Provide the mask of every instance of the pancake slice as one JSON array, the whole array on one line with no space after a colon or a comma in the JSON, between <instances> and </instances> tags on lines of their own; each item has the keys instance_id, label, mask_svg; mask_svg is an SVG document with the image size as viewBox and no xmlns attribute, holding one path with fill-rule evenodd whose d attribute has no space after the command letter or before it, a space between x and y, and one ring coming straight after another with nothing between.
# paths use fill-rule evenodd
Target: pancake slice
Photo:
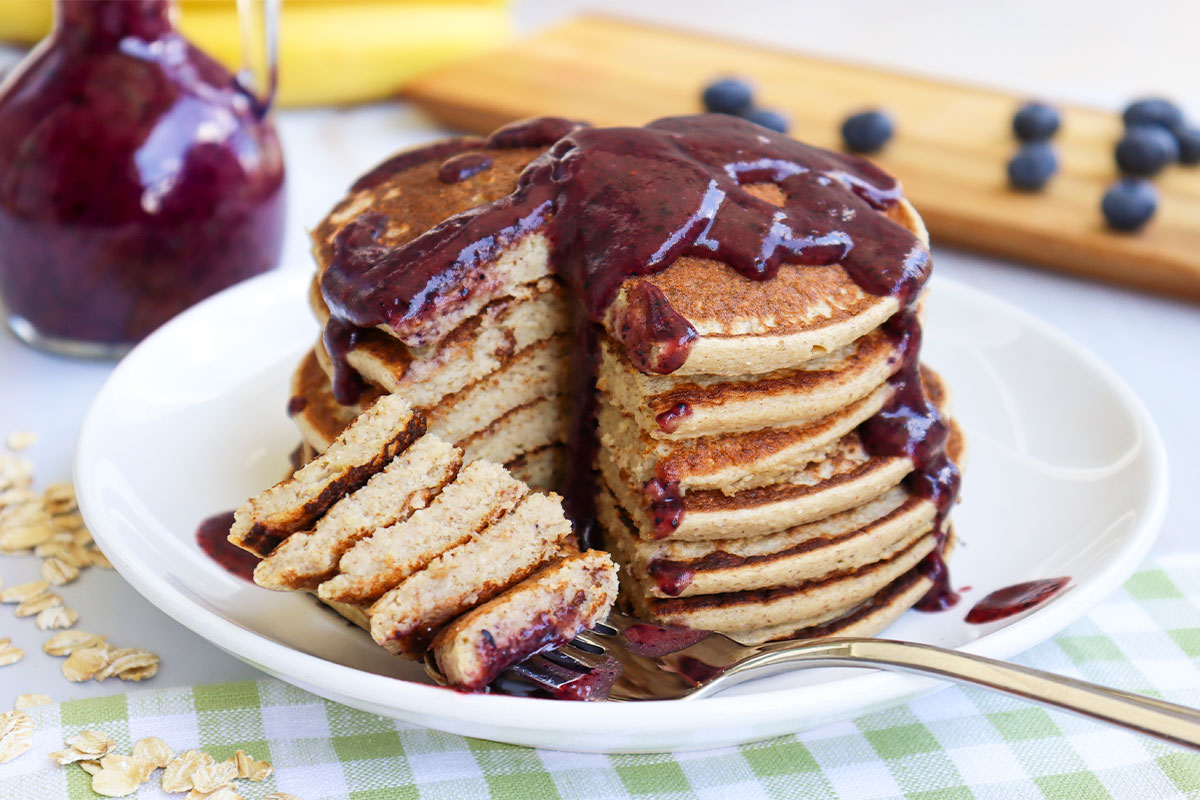
<instances>
[{"instance_id":1,"label":"pancake slice","mask_svg":"<svg viewBox=\"0 0 1200 800\"><path fill-rule=\"evenodd\" d=\"M408 577L386 593L369 608L370 630L375 641L395 653L418 657L425 650L433 636L446 622L496 595L525 578L546 561L576 552L570 524L563 513L558 495L529 494L509 513L468 541L441 554L422 570Z\"/></svg>"},{"instance_id":2,"label":"pancake slice","mask_svg":"<svg viewBox=\"0 0 1200 800\"><path fill-rule=\"evenodd\" d=\"M464 467L428 506L415 512L403 522L379 530L358 542L341 557L338 574L318 587L320 599L354 603L372 602L403 580L424 567L443 552L463 543L510 511L528 493L528 487L514 478L501 466L484 461L476 461Z\"/></svg>"},{"instance_id":3,"label":"pancake slice","mask_svg":"<svg viewBox=\"0 0 1200 800\"><path fill-rule=\"evenodd\" d=\"M564 410L565 396L557 396L537 400L510 410L486 428L459 441L457 445L463 448L465 461L484 459L500 463L507 463L531 451L565 441L567 416Z\"/></svg>"},{"instance_id":4,"label":"pancake slice","mask_svg":"<svg viewBox=\"0 0 1200 800\"><path fill-rule=\"evenodd\" d=\"M554 489L560 485L566 461L566 447L561 444L552 444L528 451L505 464L513 476L526 483L532 488L546 490Z\"/></svg>"},{"instance_id":5,"label":"pancake slice","mask_svg":"<svg viewBox=\"0 0 1200 800\"><path fill-rule=\"evenodd\" d=\"M298 470L290 477L250 499L237 510L229 538L232 543L260 556L268 556L279 543L294 533L308 529L344 495L358 489L425 432L425 420L400 396L389 395L380 398L370 409L360 415L321 455Z\"/></svg>"},{"instance_id":6,"label":"pancake slice","mask_svg":"<svg viewBox=\"0 0 1200 800\"><path fill-rule=\"evenodd\" d=\"M936 509L933 503L914 496L897 486L880 497L854 509L778 533L758 537L698 542L663 541L650 543L636 538L616 503L606 492L599 500L599 519L605 531L605 541L627 566L626 578L636 578L651 597L688 596L760 589L817 580L826 575L851 571L871 564L890 549L912 543L932 530Z\"/></svg>"},{"instance_id":7,"label":"pancake slice","mask_svg":"<svg viewBox=\"0 0 1200 800\"><path fill-rule=\"evenodd\" d=\"M542 569L516 586L459 618L442 630L433 640L432 651L439 669L451 684L467 690L481 690L507 668L537 653L565 644L581 631L592 627L607 615L617 595L617 569L607 553L594 550L565 558Z\"/></svg>"},{"instance_id":8,"label":"pancake slice","mask_svg":"<svg viewBox=\"0 0 1200 800\"><path fill-rule=\"evenodd\" d=\"M425 507L444 485L454 479L463 461L463 454L456 447L427 434L391 461L384 470L376 474L359 490L343 497L319 520L310 532L298 533L288 538L255 568L254 579L258 585L275 590L312 589L335 574L340 557L361 539L377 530L406 520L415 510Z\"/></svg>"}]
</instances>

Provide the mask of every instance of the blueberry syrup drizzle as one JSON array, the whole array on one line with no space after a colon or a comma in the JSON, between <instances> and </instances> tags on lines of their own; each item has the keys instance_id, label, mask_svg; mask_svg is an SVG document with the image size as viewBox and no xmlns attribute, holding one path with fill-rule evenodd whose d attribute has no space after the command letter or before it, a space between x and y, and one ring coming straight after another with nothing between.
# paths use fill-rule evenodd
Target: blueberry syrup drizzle
<instances>
[{"instance_id":1,"label":"blueberry syrup drizzle","mask_svg":"<svg viewBox=\"0 0 1200 800\"><path fill-rule=\"evenodd\" d=\"M905 457L912 460L915 469L904 480L911 494L933 501L936 508L934 523L936 547L917 567L934 584L929 591L914 607L923 611L940 611L955 606L961 597L950 587L948 570L943 556L945 518L956 500L961 480L959 470L946 454L949 427L938 408L925 394L920 373L919 356L922 334L919 318L911 308L906 308L889 319L884 326L900 354L901 366L889 379L893 392L887 405L859 427L858 434L869 455L881 457Z\"/></svg>"},{"instance_id":2,"label":"blueberry syrup drizzle","mask_svg":"<svg viewBox=\"0 0 1200 800\"><path fill-rule=\"evenodd\" d=\"M234 522L234 512L230 511L218 514L205 519L199 525L195 534L195 539L201 550L220 566L233 575L248 581L253 581L253 573L260 559L228 541L229 532Z\"/></svg>"},{"instance_id":3,"label":"blueberry syrup drizzle","mask_svg":"<svg viewBox=\"0 0 1200 800\"><path fill-rule=\"evenodd\" d=\"M692 415L692 409L689 403L682 402L655 416L655 421L661 431L668 434L676 432L681 422Z\"/></svg>"},{"instance_id":4,"label":"blueberry syrup drizzle","mask_svg":"<svg viewBox=\"0 0 1200 800\"><path fill-rule=\"evenodd\" d=\"M1068 576L1021 583L999 589L990 593L973 606L966 616L965 621L972 624L983 624L1006 618L1026 611L1046 601L1066 587L1071 580Z\"/></svg>"},{"instance_id":5,"label":"blueberry syrup drizzle","mask_svg":"<svg viewBox=\"0 0 1200 800\"><path fill-rule=\"evenodd\" d=\"M853 281L871 295L896 297L903 309L891 326L900 341L912 340L910 362L892 379L896 395L887 409L865 425L864 443L873 454L912 456L916 465L909 488L939 505L939 549L922 568L932 575L939 573L941 522L957 491L957 472L945 457L946 424L924 396L916 363L920 335L915 316L908 311L931 270L928 252L911 232L880 213L901 199L900 186L884 172L860 157L816 149L728 115L665 118L642 128L591 128L558 117L518 121L491 134L481 149L547 148L527 165L510 195L455 215L403 245L388 247L377 242L386 220L366 212L342 229L321 280L322 294L333 315L330 353L335 363L335 393L343 403L357 393L344 359L356 328L386 325L408 345L420 345L429 320L464 307L472 297L497 289L483 267L525 236L538 231L550 240L552 269L572 288L579 314L575 344L570 473L564 487L569 514L580 530L593 515L596 377L598 326L604 323L637 368L647 374L670 374L684 363L698 334L651 281L629 279L657 274L685 255L720 260L750 280L770 280L782 265L841 265ZM645 487L656 529L665 535L679 526L684 509L678 485L654 479ZM422 157L403 155L363 177L355 188L372 186L410 165L480 150L479 140L455 140ZM779 206L761 199L744 186L773 182L785 198ZM622 285L626 293L619 313L608 313ZM669 415L658 424L670 426L680 419Z\"/></svg>"},{"instance_id":6,"label":"blueberry syrup drizzle","mask_svg":"<svg viewBox=\"0 0 1200 800\"><path fill-rule=\"evenodd\" d=\"M467 152L451 157L442 163L438 171L438 179L444 183L451 184L459 182L482 172L491 167L493 163L492 159L483 152Z\"/></svg>"}]
</instances>

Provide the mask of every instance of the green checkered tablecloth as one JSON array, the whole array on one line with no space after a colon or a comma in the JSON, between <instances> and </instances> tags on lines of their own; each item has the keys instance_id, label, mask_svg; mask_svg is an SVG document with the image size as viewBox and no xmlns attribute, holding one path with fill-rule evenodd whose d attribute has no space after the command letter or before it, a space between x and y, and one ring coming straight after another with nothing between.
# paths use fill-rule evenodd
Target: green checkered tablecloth
<instances>
[{"instance_id":1,"label":"green checkered tablecloth","mask_svg":"<svg viewBox=\"0 0 1200 800\"><path fill-rule=\"evenodd\" d=\"M1200 798L1200 755L992 693L953 686L903 706L797 735L741 747L673 755L602 755L539 751L464 738L384 719L334 704L276 680L144 691L32 708L36 731L32 750L0 768L0 800L92 799L88 776L77 766L57 767L46 755L85 727L106 730L124 753L139 737L161 736L177 751L198 747L223 760L239 748L273 763L276 773L262 783L238 782L246 800L285 790L305 800L363 800L513 798L518 800L606 798L919 798L923 800L1047 798L1085 800L1100 798ZM1164 559L1140 572L1083 620L1017 659L1022 663L1200 707L1200 556ZM139 789L136 798L183 798L161 792L156 778ZM21 688L2 684L14 696Z\"/></svg>"}]
</instances>

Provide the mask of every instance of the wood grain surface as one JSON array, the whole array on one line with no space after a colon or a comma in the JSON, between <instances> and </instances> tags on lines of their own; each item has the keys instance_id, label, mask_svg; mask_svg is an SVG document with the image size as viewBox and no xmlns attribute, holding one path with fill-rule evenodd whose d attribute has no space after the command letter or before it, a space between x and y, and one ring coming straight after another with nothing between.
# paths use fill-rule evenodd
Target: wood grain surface
<instances>
[{"instance_id":1,"label":"wood grain surface","mask_svg":"<svg viewBox=\"0 0 1200 800\"><path fill-rule=\"evenodd\" d=\"M1011 116L1023 98L1003 92L925 79L621 20L591 16L577 18L522 41L508 49L442 69L410 83L404 96L450 127L482 133L521 117L550 114L582 119L599 125L640 124L662 116L700 112L700 89L716 76L735 75L754 82L760 106L782 110L792 118L792 135L819 146L839 147L841 121L850 113L870 107L886 108L896 120L897 135L874 159L899 178L939 244L957 245L1072 273L1200 301L1200 167L1172 166L1154 180L1162 195L1157 215L1140 234L1109 232L1100 211L1101 195L1117 175L1112 152L1122 128L1117 114L1063 105L1063 125L1055 139L1061 169L1043 193L1020 193L1007 188L1005 164L1018 146L1011 132Z\"/></svg>"}]
</instances>

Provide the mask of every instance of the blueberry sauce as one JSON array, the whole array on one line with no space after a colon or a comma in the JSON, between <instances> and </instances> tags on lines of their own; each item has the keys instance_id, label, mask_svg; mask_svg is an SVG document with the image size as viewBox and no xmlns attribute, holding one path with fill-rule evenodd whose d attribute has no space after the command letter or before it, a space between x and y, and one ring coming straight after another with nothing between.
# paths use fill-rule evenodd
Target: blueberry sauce
<instances>
[{"instance_id":1,"label":"blueberry sauce","mask_svg":"<svg viewBox=\"0 0 1200 800\"><path fill-rule=\"evenodd\" d=\"M229 542L227 537L234 521L234 512L230 511L218 514L203 520L199 525L195 534L196 543L211 559L231 574L248 581L253 581L254 570L259 562L259 558Z\"/></svg>"},{"instance_id":2,"label":"blueberry sauce","mask_svg":"<svg viewBox=\"0 0 1200 800\"><path fill-rule=\"evenodd\" d=\"M637 655L652 658L657 658L691 647L709 636L711 632L678 626L663 626L646 623L636 623L627 627L623 633L628 650Z\"/></svg>"},{"instance_id":3,"label":"blueberry sauce","mask_svg":"<svg viewBox=\"0 0 1200 800\"><path fill-rule=\"evenodd\" d=\"M665 433L674 433L678 428L681 422L692 414L692 409L690 405L684 401L673 406L660 414L656 415L655 420L660 430Z\"/></svg>"},{"instance_id":4,"label":"blueberry sauce","mask_svg":"<svg viewBox=\"0 0 1200 800\"><path fill-rule=\"evenodd\" d=\"M1006 618L1026 611L1044 602L1062 590L1071 581L1068 576L1021 583L999 589L990 593L973 606L966 616L965 621L972 624L983 624Z\"/></svg>"},{"instance_id":5,"label":"blueberry sauce","mask_svg":"<svg viewBox=\"0 0 1200 800\"><path fill-rule=\"evenodd\" d=\"M303 411L307 406L307 399L300 395L296 395L289 398L286 408L286 412L290 418Z\"/></svg>"},{"instance_id":6,"label":"blueberry sauce","mask_svg":"<svg viewBox=\"0 0 1200 800\"><path fill-rule=\"evenodd\" d=\"M483 152L467 152L451 157L441 164L438 171L438 179L444 183L450 184L459 182L482 172L491 167L493 163L492 159Z\"/></svg>"}]
</instances>

